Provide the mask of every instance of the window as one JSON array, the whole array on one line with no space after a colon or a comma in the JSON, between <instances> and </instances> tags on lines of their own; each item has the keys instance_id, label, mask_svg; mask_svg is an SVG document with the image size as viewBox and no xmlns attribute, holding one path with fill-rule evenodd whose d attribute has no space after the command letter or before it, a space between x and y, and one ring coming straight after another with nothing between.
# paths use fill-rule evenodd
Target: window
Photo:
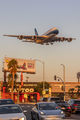
<instances>
[{"instance_id":1,"label":"window","mask_svg":"<svg viewBox=\"0 0 80 120\"><path fill-rule=\"evenodd\" d=\"M0 107L0 114L4 114L15 113L22 113L22 111L19 106L4 106Z\"/></svg>"}]
</instances>

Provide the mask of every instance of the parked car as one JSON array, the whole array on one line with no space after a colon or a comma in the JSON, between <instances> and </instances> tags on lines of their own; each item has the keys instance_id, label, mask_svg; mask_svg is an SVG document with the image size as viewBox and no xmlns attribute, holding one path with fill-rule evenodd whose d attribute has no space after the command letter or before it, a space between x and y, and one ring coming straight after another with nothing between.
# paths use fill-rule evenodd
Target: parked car
<instances>
[{"instance_id":1,"label":"parked car","mask_svg":"<svg viewBox=\"0 0 80 120\"><path fill-rule=\"evenodd\" d=\"M60 119L65 118L65 116L64 112L60 109L59 109L58 105L54 102L40 102L36 104L35 105L32 109L31 112L31 116L32 120L47 120Z\"/></svg>"},{"instance_id":2,"label":"parked car","mask_svg":"<svg viewBox=\"0 0 80 120\"><path fill-rule=\"evenodd\" d=\"M26 116L24 115L22 110L19 105L15 104L10 105L12 104L8 105L0 105L0 120L26 120ZM25 110L24 112L26 112Z\"/></svg>"},{"instance_id":3,"label":"parked car","mask_svg":"<svg viewBox=\"0 0 80 120\"><path fill-rule=\"evenodd\" d=\"M71 108L69 104L65 101L57 101L56 103L63 112L64 110L65 116L71 116Z\"/></svg>"},{"instance_id":4,"label":"parked car","mask_svg":"<svg viewBox=\"0 0 80 120\"><path fill-rule=\"evenodd\" d=\"M71 107L72 111L72 113L74 113L78 111L80 111L80 100L78 99L70 99L68 102L68 103Z\"/></svg>"},{"instance_id":5,"label":"parked car","mask_svg":"<svg viewBox=\"0 0 80 120\"><path fill-rule=\"evenodd\" d=\"M38 102L47 102L48 101L48 97L42 97L44 98L40 98Z\"/></svg>"},{"instance_id":6,"label":"parked car","mask_svg":"<svg viewBox=\"0 0 80 120\"><path fill-rule=\"evenodd\" d=\"M58 97L49 97L48 100L48 102L53 102L60 101L60 98Z\"/></svg>"},{"instance_id":7,"label":"parked car","mask_svg":"<svg viewBox=\"0 0 80 120\"><path fill-rule=\"evenodd\" d=\"M0 105L11 104L15 104L13 100L11 99L0 99Z\"/></svg>"}]
</instances>

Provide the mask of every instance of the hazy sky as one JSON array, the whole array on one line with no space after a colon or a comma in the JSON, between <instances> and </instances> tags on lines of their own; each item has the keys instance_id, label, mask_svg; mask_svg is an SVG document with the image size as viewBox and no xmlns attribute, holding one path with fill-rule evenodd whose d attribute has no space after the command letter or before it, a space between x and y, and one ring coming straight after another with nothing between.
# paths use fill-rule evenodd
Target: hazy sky
<instances>
[{"instance_id":1,"label":"hazy sky","mask_svg":"<svg viewBox=\"0 0 80 120\"><path fill-rule=\"evenodd\" d=\"M44 62L45 64L45 80L50 82L54 82L54 75L56 75L62 78L63 80L63 66L60 65L63 64L65 65L65 81L68 82L77 82L77 72L80 72L80 0L0 0L0 78L3 78L2 66L3 66L2 62L5 56L8 57L26 59L38 59ZM65 37L72 37L77 39L70 42L65 41L63 42L56 42L55 41L53 45L41 45L33 43L22 42L22 41L16 38L3 36L3 34L22 35L34 35L34 28L37 28L37 30L39 34L40 35L44 33L52 27L54 27L58 28L59 32L58 36ZM24 73L24 81L26 81L26 77L29 77L29 81L31 82L42 81L43 79L43 64L38 61L36 63L36 74L32 74L32 75Z\"/></svg>"}]
</instances>

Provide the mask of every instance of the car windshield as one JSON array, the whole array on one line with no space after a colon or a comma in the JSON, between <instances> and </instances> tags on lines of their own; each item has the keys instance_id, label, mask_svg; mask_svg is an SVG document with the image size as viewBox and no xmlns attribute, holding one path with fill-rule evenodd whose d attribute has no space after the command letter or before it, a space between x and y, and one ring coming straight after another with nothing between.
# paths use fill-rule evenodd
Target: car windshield
<instances>
[{"instance_id":1,"label":"car windshield","mask_svg":"<svg viewBox=\"0 0 80 120\"><path fill-rule=\"evenodd\" d=\"M15 103L11 100L0 100L0 105L9 104L13 104Z\"/></svg>"},{"instance_id":2,"label":"car windshield","mask_svg":"<svg viewBox=\"0 0 80 120\"><path fill-rule=\"evenodd\" d=\"M39 110L55 110L59 109L58 105L55 103L41 103L43 104L39 104Z\"/></svg>"},{"instance_id":3,"label":"car windshield","mask_svg":"<svg viewBox=\"0 0 80 120\"><path fill-rule=\"evenodd\" d=\"M1 106L0 109L0 114L4 114L15 113L22 113L22 111L19 106Z\"/></svg>"}]
</instances>

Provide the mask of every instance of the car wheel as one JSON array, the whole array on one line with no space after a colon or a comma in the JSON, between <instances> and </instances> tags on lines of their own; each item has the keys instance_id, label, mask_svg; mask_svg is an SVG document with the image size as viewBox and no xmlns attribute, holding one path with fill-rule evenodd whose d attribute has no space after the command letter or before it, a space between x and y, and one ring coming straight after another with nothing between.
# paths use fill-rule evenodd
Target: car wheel
<instances>
[{"instance_id":1,"label":"car wheel","mask_svg":"<svg viewBox=\"0 0 80 120\"><path fill-rule=\"evenodd\" d=\"M33 116L31 112L31 120L35 120L33 117Z\"/></svg>"}]
</instances>

